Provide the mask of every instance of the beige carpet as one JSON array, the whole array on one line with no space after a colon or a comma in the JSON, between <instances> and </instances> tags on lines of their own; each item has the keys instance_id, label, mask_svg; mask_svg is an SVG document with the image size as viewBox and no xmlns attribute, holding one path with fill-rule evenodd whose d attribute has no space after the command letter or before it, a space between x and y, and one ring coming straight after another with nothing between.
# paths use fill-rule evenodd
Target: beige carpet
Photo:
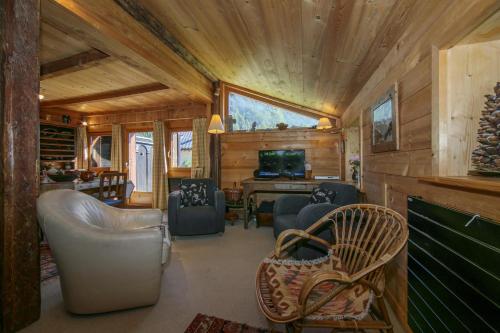
<instances>
[{"instance_id":1,"label":"beige carpet","mask_svg":"<svg viewBox=\"0 0 500 333\"><path fill-rule=\"evenodd\" d=\"M259 327L267 327L267 320L260 314L255 298L254 283L255 271L260 260L273 249L274 241L271 228L266 227L256 228L252 225L250 229L244 230L241 221L232 226L227 225L225 235L219 235L179 238L174 242L170 264L164 272L161 297L155 306L111 313L101 315L81 316L71 315L64 310L58 279L54 279L42 284L42 311L40 320L22 331L22 333L41 332L69 332L161 332L182 333L197 313L203 313Z\"/></svg>"}]
</instances>

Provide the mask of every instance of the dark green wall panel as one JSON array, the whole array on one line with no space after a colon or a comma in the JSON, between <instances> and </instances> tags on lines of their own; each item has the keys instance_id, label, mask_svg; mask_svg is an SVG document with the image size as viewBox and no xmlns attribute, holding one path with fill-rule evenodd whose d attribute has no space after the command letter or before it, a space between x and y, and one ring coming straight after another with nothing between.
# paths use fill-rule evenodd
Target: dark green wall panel
<instances>
[{"instance_id":1,"label":"dark green wall panel","mask_svg":"<svg viewBox=\"0 0 500 333\"><path fill-rule=\"evenodd\" d=\"M408 248L408 311L409 325L416 332L498 332L500 328L500 224L471 214L428 203L418 198L408 197L408 220L410 231L410 238Z\"/></svg>"}]
</instances>

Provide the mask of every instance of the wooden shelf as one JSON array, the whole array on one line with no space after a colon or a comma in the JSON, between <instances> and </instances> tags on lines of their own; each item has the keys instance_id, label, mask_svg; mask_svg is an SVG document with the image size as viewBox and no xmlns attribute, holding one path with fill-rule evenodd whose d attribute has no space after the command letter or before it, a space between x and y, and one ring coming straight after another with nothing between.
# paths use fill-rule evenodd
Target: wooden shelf
<instances>
[{"instance_id":1,"label":"wooden shelf","mask_svg":"<svg viewBox=\"0 0 500 333\"><path fill-rule=\"evenodd\" d=\"M74 149L60 149L54 148L56 149L48 148L42 148L39 150L47 152L63 152L74 153ZM40 153L42 154L40 155L46 155L44 154Z\"/></svg>"},{"instance_id":2,"label":"wooden shelf","mask_svg":"<svg viewBox=\"0 0 500 333\"><path fill-rule=\"evenodd\" d=\"M74 160L46 160L42 159L39 161L49 163L54 163L65 162L63 163L70 162L74 162Z\"/></svg>"},{"instance_id":3,"label":"wooden shelf","mask_svg":"<svg viewBox=\"0 0 500 333\"><path fill-rule=\"evenodd\" d=\"M495 178L495 177L467 176L461 177L420 177L417 179L421 182L429 183L433 185L446 187L450 187L457 188L467 191L482 192L486 192L491 193L500 194L500 177Z\"/></svg>"},{"instance_id":4,"label":"wooden shelf","mask_svg":"<svg viewBox=\"0 0 500 333\"><path fill-rule=\"evenodd\" d=\"M75 163L75 131L73 126L53 122L41 121L40 132L40 163Z\"/></svg>"},{"instance_id":5,"label":"wooden shelf","mask_svg":"<svg viewBox=\"0 0 500 333\"><path fill-rule=\"evenodd\" d=\"M74 140L69 138L58 138L44 137L40 137L40 140L44 140L57 141L74 142Z\"/></svg>"},{"instance_id":6,"label":"wooden shelf","mask_svg":"<svg viewBox=\"0 0 500 333\"><path fill-rule=\"evenodd\" d=\"M67 124L62 122L51 120L40 120L40 124L45 125L51 125L61 127L69 128L73 129L73 128L77 127L77 125Z\"/></svg>"},{"instance_id":7,"label":"wooden shelf","mask_svg":"<svg viewBox=\"0 0 500 333\"><path fill-rule=\"evenodd\" d=\"M75 135L71 133L67 133L53 132L42 131L40 132L41 138L53 138L52 135L57 136L55 135L60 136L69 137L73 138L74 136ZM46 135L48 136L43 136Z\"/></svg>"}]
</instances>

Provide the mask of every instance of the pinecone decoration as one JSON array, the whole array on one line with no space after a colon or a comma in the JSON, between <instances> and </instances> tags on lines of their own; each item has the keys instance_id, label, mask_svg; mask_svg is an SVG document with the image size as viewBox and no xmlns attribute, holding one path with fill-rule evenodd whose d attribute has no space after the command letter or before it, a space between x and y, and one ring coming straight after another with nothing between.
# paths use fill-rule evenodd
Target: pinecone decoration
<instances>
[{"instance_id":1,"label":"pinecone decoration","mask_svg":"<svg viewBox=\"0 0 500 333\"><path fill-rule=\"evenodd\" d=\"M497 83L494 89L495 93L494 95L486 95L485 109L482 111L482 115L480 119L477 140L479 144L477 148L472 153L472 164L477 171L492 172L500 172L500 82Z\"/></svg>"}]
</instances>

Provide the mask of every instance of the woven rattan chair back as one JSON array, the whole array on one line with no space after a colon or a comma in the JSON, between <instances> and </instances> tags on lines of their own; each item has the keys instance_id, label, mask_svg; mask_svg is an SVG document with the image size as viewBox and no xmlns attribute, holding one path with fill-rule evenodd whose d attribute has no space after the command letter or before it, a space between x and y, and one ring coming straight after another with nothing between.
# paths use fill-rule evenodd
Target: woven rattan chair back
<instances>
[{"instance_id":1,"label":"woven rattan chair back","mask_svg":"<svg viewBox=\"0 0 500 333\"><path fill-rule=\"evenodd\" d=\"M399 213L387 208L375 205L348 205L334 211L323 218L328 220L332 225L332 234L334 241L333 251L335 255L341 259L346 269L351 275L358 274L376 262L386 263L396 255L406 243L408 235L406 220ZM383 265L380 268L372 272L363 279L376 285L383 272Z\"/></svg>"}]
</instances>

